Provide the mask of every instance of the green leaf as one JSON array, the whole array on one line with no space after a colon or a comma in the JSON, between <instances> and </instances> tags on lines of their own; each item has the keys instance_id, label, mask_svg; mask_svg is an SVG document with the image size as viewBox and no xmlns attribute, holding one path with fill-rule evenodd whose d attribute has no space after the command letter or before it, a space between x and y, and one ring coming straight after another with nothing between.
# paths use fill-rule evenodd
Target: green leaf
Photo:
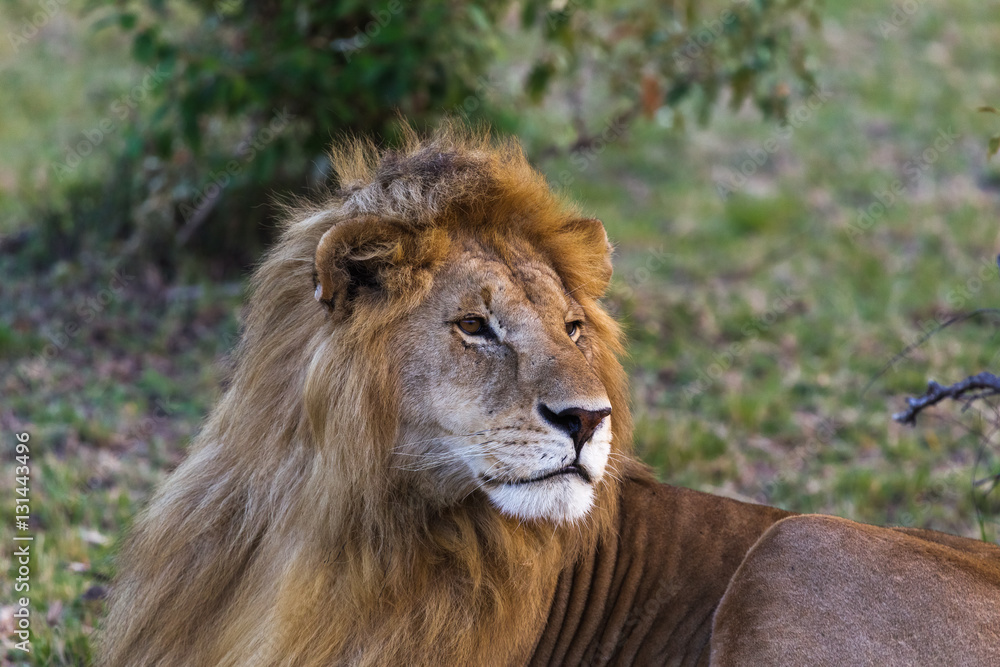
<instances>
[{"instance_id":1,"label":"green leaf","mask_svg":"<svg viewBox=\"0 0 1000 667\"><path fill-rule=\"evenodd\" d=\"M156 126L163 122L167 117L173 107L171 102L167 101L163 101L157 106L150 116L150 124Z\"/></svg>"},{"instance_id":2,"label":"green leaf","mask_svg":"<svg viewBox=\"0 0 1000 667\"><path fill-rule=\"evenodd\" d=\"M126 30L131 30L135 26L136 22L136 15L130 12L126 12L119 15L118 19L120 27Z\"/></svg>"},{"instance_id":3,"label":"green leaf","mask_svg":"<svg viewBox=\"0 0 1000 667\"><path fill-rule=\"evenodd\" d=\"M997 153L1000 149L1000 133L990 138L988 146L988 157L990 158Z\"/></svg>"},{"instance_id":4,"label":"green leaf","mask_svg":"<svg viewBox=\"0 0 1000 667\"><path fill-rule=\"evenodd\" d=\"M571 12L567 9L551 11L545 12L545 19L544 34L546 39L551 40L559 40L564 33L569 32L571 17Z\"/></svg>"},{"instance_id":5,"label":"green leaf","mask_svg":"<svg viewBox=\"0 0 1000 667\"><path fill-rule=\"evenodd\" d=\"M489 32L491 28L491 22L481 7L474 5L470 5L468 8L468 14L474 26L479 30L483 32Z\"/></svg>"},{"instance_id":6,"label":"green leaf","mask_svg":"<svg viewBox=\"0 0 1000 667\"><path fill-rule=\"evenodd\" d=\"M752 68L745 66L740 68L732 75L731 79L732 97L730 101L730 108L735 111L739 109L744 101L753 90L755 82L755 73Z\"/></svg>"},{"instance_id":7,"label":"green leaf","mask_svg":"<svg viewBox=\"0 0 1000 667\"><path fill-rule=\"evenodd\" d=\"M118 21L118 17L112 13L99 19L92 24L92 29L96 32L106 27L114 25Z\"/></svg>"},{"instance_id":8,"label":"green leaf","mask_svg":"<svg viewBox=\"0 0 1000 667\"><path fill-rule=\"evenodd\" d=\"M674 83L668 91L665 98L666 105L671 106L677 105L682 99L686 97L691 90L691 83L686 79L681 79L674 82Z\"/></svg>"},{"instance_id":9,"label":"green leaf","mask_svg":"<svg viewBox=\"0 0 1000 667\"><path fill-rule=\"evenodd\" d=\"M522 29L528 29L533 27L539 10L538 3L529 0L522 5L521 16L521 23Z\"/></svg>"},{"instance_id":10,"label":"green leaf","mask_svg":"<svg viewBox=\"0 0 1000 667\"><path fill-rule=\"evenodd\" d=\"M526 90L533 102L538 102L544 94L550 80L555 71L554 65L550 62L537 62L529 74L526 84Z\"/></svg>"},{"instance_id":11,"label":"green leaf","mask_svg":"<svg viewBox=\"0 0 1000 667\"><path fill-rule=\"evenodd\" d=\"M133 43L133 53L136 59L142 63L149 63L155 60L156 46L157 37L154 29L148 28L137 35Z\"/></svg>"}]
</instances>

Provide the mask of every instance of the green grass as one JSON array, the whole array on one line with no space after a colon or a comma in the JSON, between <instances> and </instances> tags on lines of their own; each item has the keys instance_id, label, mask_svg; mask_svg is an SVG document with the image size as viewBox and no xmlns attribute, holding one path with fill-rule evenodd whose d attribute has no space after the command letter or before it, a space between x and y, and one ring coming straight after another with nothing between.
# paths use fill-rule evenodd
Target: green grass
<instances>
[{"instance_id":1,"label":"green grass","mask_svg":"<svg viewBox=\"0 0 1000 667\"><path fill-rule=\"evenodd\" d=\"M1000 500L977 493L971 481L999 472L1000 443L989 437L997 415L945 404L910 429L889 420L931 378L947 383L999 365L996 319L980 318L947 328L888 368L894 357L932 327L958 313L1000 305L1000 285L993 259L1000 249L1000 163L986 160L986 138L1000 130L998 118L973 111L978 104L1000 104L1000 32L987 3L928 1L899 29L883 38L879 26L892 12L883 2L832 6L813 53L827 99L786 136L751 112L718 113L710 127L675 131L643 118L580 169L567 154L538 162L555 181L566 170L574 177L566 189L587 211L601 217L617 247L616 272L607 303L624 321L629 335L637 449L665 481L801 511L828 512L868 522L922 526L993 540L1000 538ZM1 498L12 498L13 433L27 431L32 438L34 664L86 664L117 542L154 487L177 462L219 392L238 327L240 296L207 284L189 295L162 291L155 271L137 272L107 303L93 302L111 286L110 259L82 254L77 261L42 267L29 281L0 281L0 420L3 424ZM137 74L122 60L123 46L109 37L93 37L67 11L21 53L2 52L6 109L0 128L0 235L29 225L24 212L47 197L58 203L69 186L38 178L77 133L91 126ZM566 134L560 99L520 114L529 147ZM857 228L858 212L898 179L902 195L868 226ZM717 192L776 135L775 150L723 201ZM944 129L959 137L928 161L921 157ZM6 501L0 541L10 546L13 515ZM36 357L60 333L65 343L50 361ZM19 260L0 256L0 272L13 274ZM0 570L12 571L7 547L0 551ZM66 324L94 312L71 336ZM16 23L20 15L4 7L0 14ZM2 606L13 592L5 578ZM592 119L607 110L594 103Z\"/></svg>"}]
</instances>

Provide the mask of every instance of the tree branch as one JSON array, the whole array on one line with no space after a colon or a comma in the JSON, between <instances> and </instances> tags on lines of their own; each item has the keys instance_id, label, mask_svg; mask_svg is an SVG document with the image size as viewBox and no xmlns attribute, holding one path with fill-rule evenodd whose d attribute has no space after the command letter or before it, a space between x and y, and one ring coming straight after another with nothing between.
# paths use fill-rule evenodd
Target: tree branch
<instances>
[{"instance_id":1,"label":"tree branch","mask_svg":"<svg viewBox=\"0 0 1000 667\"><path fill-rule=\"evenodd\" d=\"M925 408L938 403L947 398L962 400L965 394L975 391L983 391L983 393L968 397L969 401L988 396L1000 395L1000 377L988 372L982 372L949 386L943 386L934 381L930 381L924 395L916 398L906 398L908 409L892 416L895 421L905 424L915 425L917 415Z\"/></svg>"}]
</instances>

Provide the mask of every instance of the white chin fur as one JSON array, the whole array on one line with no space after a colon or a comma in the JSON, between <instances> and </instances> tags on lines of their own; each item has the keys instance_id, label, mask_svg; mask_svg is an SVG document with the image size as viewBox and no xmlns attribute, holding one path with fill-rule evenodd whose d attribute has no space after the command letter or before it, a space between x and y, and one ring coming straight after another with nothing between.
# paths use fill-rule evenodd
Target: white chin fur
<instances>
[{"instance_id":1,"label":"white chin fur","mask_svg":"<svg viewBox=\"0 0 1000 667\"><path fill-rule=\"evenodd\" d=\"M537 482L513 485L505 484L486 489L488 496L493 504L503 513L522 520L549 520L559 523L576 521L584 518L590 510L594 501L594 488L576 474L560 475Z\"/></svg>"}]
</instances>

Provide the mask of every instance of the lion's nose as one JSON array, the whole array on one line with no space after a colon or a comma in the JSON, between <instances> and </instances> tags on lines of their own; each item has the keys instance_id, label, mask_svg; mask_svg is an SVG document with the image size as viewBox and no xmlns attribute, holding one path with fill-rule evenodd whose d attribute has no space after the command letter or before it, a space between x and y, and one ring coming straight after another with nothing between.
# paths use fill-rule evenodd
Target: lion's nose
<instances>
[{"instance_id":1,"label":"lion's nose","mask_svg":"<svg viewBox=\"0 0 1000 667\"><path fill-rule=\"evenodd\" d=\"M588 410L580 408L568 408L556 413L543 404L539 404L539 411L543 418L557 428L568 434L572 438L577 457L579 455L583 447L591 438L603 419L611 414L611 408L603 408L599 410Z\"/></svg>"}]
</instances>

